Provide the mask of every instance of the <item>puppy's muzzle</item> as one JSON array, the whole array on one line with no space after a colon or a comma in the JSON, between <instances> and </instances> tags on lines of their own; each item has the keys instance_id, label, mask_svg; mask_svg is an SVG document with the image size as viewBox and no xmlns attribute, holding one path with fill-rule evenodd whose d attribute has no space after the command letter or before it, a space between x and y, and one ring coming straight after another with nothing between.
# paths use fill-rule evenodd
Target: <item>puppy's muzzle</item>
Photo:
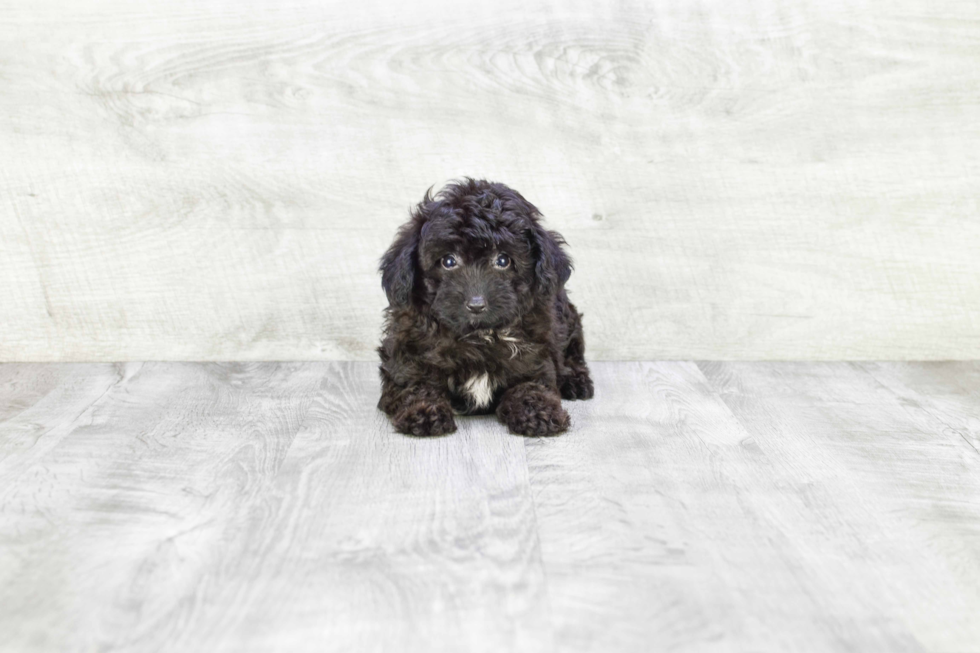
<instances>
[{"instance_id":1,"label":"puppy's muzzle","mask_svg":"<svg viewBox=\"0 0 980 653\"><path fill-rule=\"evenodd\" d=\"M471 313L476 314L486 311L487 305L485 298L481 295L476 295L469 298L465 305L467 310Z\"/></svg>"}]
</instances>

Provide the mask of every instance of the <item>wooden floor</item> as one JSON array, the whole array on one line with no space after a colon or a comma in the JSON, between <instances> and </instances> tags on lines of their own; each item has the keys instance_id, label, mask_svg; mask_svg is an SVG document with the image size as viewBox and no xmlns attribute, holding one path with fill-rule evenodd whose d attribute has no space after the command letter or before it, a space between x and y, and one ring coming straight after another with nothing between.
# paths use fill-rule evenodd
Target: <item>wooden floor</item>
<instances>
[{"instance_id":1,"label":"wooden floor","mask_svg":"<svg viewBox=\"0 0 980 653\"><path fill-rule=\"evenodd\" d=\"M0 365L0 650L7 651L748 651L977 651L980 639L980 363L663 363L596 363L597 399L569 405L574 428L558 438L528 439L507 434L492 418L463 418L457 434L422 440L395 434L374 405L379 391L375 365L369 363Z\"/></svg>"}]
</instances>

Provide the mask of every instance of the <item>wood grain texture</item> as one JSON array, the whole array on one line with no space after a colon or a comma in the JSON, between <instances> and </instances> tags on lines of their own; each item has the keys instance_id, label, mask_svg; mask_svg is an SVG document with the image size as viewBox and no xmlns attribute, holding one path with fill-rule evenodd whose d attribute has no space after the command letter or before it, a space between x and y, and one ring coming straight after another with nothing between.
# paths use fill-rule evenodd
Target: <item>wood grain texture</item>
<instances>
[{"instance_id":1,"label":"wood grain texture","mask_svg":"<svg viewBox=\"0 0 980 653\"><path fill-rule=\"evenodd\" d=\"M266 651L270 650L395 651L538 651L551 649L542 568L522 442L487 421L470 420L468 431L450 439L418 440L395 434L374 406L379 391L374 364L157 364L116 366L0 367L0 388L26 408L0 426L0 651ZM49 383L49 396L19 383L31 368L44 378L62 377L61 385ZM22 431L36 433L30 461L20 461ZM74 399L80 384L91 390L86 399Z\"/></svg>"},{"instance_id":2,"label":"wood grain texture","mask_svg":"<svg viewBox=\"0 0 980 653\"><path fill-rule=\"evenodd\" d=\"M782 560L801 594L823 609L824 617L811 623L810 642L848 643L856 650L970 650L980 638L980 625L970 614L980 597L980 454L958 434L951 432L938 414L920 408L930 395L928 380L936 375L919 366L903 398L855 364L713 364L700 365L711 384L752 437L744 445L766 457L770 471L766 484L785 498L784 510L776 511L771 497L753 497L754 512L777 528ZM956 378L957 366L945 365L941 375Z\"/></svg>"},{"instance_id":3,"label":"wood grain texture","mask_svg":"<svg viewBox=\"0 0 980 653\"><path fill-rule=\"evenodd\" d=\"M536 504L558 651L644 650L805 651L852 650L927 651L972 650L980 637L974 610L980 605L980 454L947 426L951 388L966 388L977 374L977 363L899 366L902 393L897 393L855 364L637 363L596 365L597 400L572 406L577 428L561 439L527 441L529 472ZM961 412L970 401L975 415L980 394L956 393Z\"/></svg>"},{"instance_id":4,"label":"wood grain texture","mask_svg":"<svg viewBox=\"0 0 980 653\"><path fill-rule=\"evenodd\" d=\"M374 265L409 208L429 186L465 174L503 180L525 193L569 240L577 266L569 287L583 312L591 354L598 359L965 359L980 357L980 195L980 8L975 2L918 0L871 3L819 0L608 2L505 1L464 7L446 2L190 0L142 5L113 0L0 2L0 285L4 288L0 361L373 359L383 301Z\"/></svg>"},{"instance_id":5,"label":"wood grain texture","mask_svg":"<svg viewBox=\"0 0 980 653\"><path fill-rule=\"evenodd\" d=\"M96 650L158 650L161 641L179 641L179 634L195 624L203 609L200 604L226 585L229 566L249 543L248 518L261 507L256 499L264 497L305 417L324 369L315 365L242 364L215 365L133 364L122 366L75 366L64 368L64 385L109 386L83 401L73 398L71 411L52 411L50 394L0 425L3 458L0 469L0 620L5 650L91 651ZM27 461L21 454L21 434L29 430L33 436Z\"/></svg>"},{"instance_id":6,"label":"wood grain texture","mask_svg":"<svg viewBox=\"0 0 980 653\"><path fill-rule=\"evenodd\" d=\"M979 364L729 363L596 363L596 399L568 404L574 427L559 437L530 440L508 434L490 417L462 418L456 434L426 440L396 434L374 405L379 391L375 365L366 363L45 365L0 365L0 396L9 409L0 423L0 650L33 653L85 651L639 651L970 651L980 639L980 457L976 449Z\"/></svg>"}]
</instances>

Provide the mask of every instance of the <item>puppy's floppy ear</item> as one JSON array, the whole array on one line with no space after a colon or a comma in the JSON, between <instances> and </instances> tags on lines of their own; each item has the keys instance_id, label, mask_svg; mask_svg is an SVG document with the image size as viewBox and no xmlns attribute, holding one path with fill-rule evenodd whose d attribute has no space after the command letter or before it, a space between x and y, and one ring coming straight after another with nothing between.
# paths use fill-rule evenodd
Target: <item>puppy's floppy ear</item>
<instances>
[{"instance_id":1,"label":"puppy's floppy ear","mask_svg":"<svg viewBox=\"0 0 980 653\"><path fill-rule=\"evenodd\" d=\"M541 215L540 211L517 191L501 184L491 184L497 196L503 200L504 208L513 211L521 217L530 248L530 252L534 261L534 274L535 286L546 293L554 293L563 286L570 276L572 269L572 262L561 247L567 243L559 233L546 230L539 222Z\"/></svg>"},{"instance_id":2,"label":"puppy's floppy ear","mask_svg":"<svg viewBox=\"0 0 980 653\"><path fill-rule=\"evenodd\" d=\"M534 220L529 235L531 243L531 249L535 263L534 276L539 288L543 288L550 293L556 292L569 279L572 269L572 262L561 246L567 243L562 236L556 232L546 230Z\"/></svg>"},{"instance_id":3,"label":"puppy's floppy ear","mask_svg":"<svg viewBox=\"0 0 980 653\"><path fill-rule=\"evenodd\" d=\"M392 244L381 259L380 268L382 275L382 286L392 307L406 307L412 303L416 280L416 273L419 239L419 219L414 219L400 228Z\"/></svg>"}]
</instances>

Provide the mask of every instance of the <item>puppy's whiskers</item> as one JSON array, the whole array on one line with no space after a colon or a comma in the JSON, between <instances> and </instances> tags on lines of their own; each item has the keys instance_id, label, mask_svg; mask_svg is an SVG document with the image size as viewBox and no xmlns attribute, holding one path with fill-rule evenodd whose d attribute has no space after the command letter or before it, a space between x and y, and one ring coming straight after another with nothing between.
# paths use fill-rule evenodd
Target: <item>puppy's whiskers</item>
<instances>
[{"instance_id":1,"label":"puppy's whiskers","mask_svg":"<svg viewBox=\"0 0 980 653\"><path fill-rule=\"evenodd\" d=\"M473 344L493 344L498 341L506 344L511 353L510 359L516 358L527 348L527 344L521 341L518 337L514 335L510 328L505 328L500 330L490 329L480 329L463 335L458 338L461 341Z\"/></svg>"},{"instance_id":2,"label":"puppy's whiskers","mask_svg":"<svg viewBox=\"0 0 980 653\"><path fill-rule=\"evenodd\" d=\"M496 338L494 329L479 329L459 336L458 340L474 344L484 344L482 343L492 344Z\"/></svg>"}]
</instances>

